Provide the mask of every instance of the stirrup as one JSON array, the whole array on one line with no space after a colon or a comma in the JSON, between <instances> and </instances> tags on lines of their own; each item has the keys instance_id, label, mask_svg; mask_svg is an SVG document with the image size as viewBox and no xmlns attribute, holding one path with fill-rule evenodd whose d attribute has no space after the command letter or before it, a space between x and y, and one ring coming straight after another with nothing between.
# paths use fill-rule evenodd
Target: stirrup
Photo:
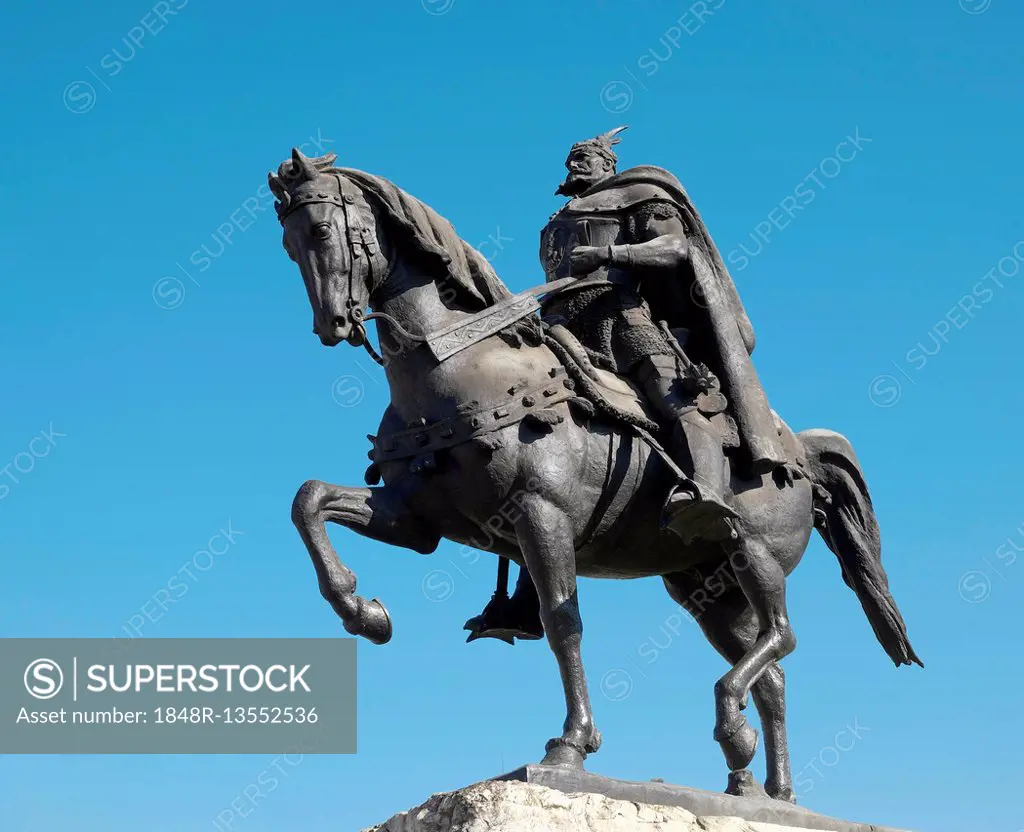
<instances>
[{"instance_id":1,"label":"stirrup","mask_svg":"<svg viewBox=\"0 0 1024 832\"><path fill-rule=\"evenodd\" d=\"M538 613L534 616L526 615L519 604L514 603L507 594L495 592L481 614L466 621L463 629L469 631L467 643L482 638L495 638L513 646L516 638L523 640L537 640L543 637L544 632Z\"/></svg>"},{"instance_id":2,"label":"stirrup","mask_svg":"<svg viewBox=\"0 0 1024 832\"><path fill-rule=\"evenodd\" d=\"M694 485L687 489L690 499L683 502L681 492L675 491L666 502L664 511L663 526L668 528L680 537L688 544L698 540L717 542L738 538L738 533L734 522L739 516L733 509L720 500L705 498ZM673 497L681 498L673 501Z\"/></svg>"}]
</instances>

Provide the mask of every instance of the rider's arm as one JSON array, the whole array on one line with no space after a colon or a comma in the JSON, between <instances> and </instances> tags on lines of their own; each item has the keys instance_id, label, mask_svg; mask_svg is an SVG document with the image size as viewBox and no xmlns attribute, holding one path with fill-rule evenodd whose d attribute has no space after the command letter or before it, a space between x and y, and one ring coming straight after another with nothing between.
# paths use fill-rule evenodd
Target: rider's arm
<instances>
[{"instance_id":1,"label":"rider's arm","mask_svg":"<svg viewBox=\"0 0 1024 832\"><path fill-rule=\"evenodd\" d=\"M676 268L689 258L689 245L684 224L674 206L660 204L640 211L631 219L634 230L633 236L638 242L626 245L609 245L609 259L612 264L630 267L651 268Z\"/></svg>"}]
</instances>

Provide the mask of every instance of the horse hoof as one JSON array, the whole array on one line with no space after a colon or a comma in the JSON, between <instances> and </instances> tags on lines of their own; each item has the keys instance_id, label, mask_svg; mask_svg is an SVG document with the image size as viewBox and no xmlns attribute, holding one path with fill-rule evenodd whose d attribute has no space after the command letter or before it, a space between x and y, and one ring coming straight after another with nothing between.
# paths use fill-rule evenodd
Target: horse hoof
<instances>
[{"instance_id":1,"label":"horse hoof","mask_svg":"<svg viewBox=\"0 0 1024 832\"><path fill-rule=\"evenodd\" d=\"M554 738L546 744L546 753L540 764L546 766L555 766L583 770L583 763L587 755L585 750L561 738Z\"/></svg>"},{"instance_id":2,"label":"horse hoof","mask_svg":"<svg viewBox=\"0 0 1024 832\"><path fill-rule=\"evenodd\" d=\"M595 753L600 749L603 739L599 730L595 727L592 732L590 740L585 744L585 750L587 754L591 754Z\"/></svg>"},{"instance_id":3,"label":"horse hoof","mask_svg":"<svg viewBox=\"0 0 1024 832\"><path fill-rule=\"evenodd\" d=\"M383 604L376 599L368 601L358 596L356 614L344 623L346 631L353 635L365 637L374 644L382 645L390 641L393 634L392 622L389 614Z\"/></svg>"},{"instance_id":4,"label":"horse hoof","mask_svg":"<svg viewBox=\"0 0 1024 832\"><path fill-rule=\"evenodd\" d=\"M767 792L748 769L740 769L730 772L725 793L730 795L748 797L768 797Z\"/></svg>"},{"instance_id":5,"label":"horse hoof","mask_svg":"<svg viewBox=\"0 0 1024 832\"><path fill-rule=\"evenodd\" d=\"M792 804L796 804L796 799L794 791L791 787L787 787L780 789L776 787L772 787L766 783L766 792L769 797L776 800Z\"/></svg>"},{"instance_id":6,"label":"horse hoof","mask_svg":"<svg viewBox=\"0 0 1024 832\"><path fill-rule=\"evenodd\" d=\"M744 769L749 765L755 754L758 738L758 733L742 715L736 723L724 729L716 729L715 738L720 744L728 766L733 771Z\"/></svg>"}]
</instances>

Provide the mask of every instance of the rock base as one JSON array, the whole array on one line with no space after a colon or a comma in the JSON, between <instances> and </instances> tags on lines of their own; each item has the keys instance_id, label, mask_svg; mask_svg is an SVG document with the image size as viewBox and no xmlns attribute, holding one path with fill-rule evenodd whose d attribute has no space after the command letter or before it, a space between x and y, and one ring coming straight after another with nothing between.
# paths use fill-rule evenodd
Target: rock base
<instances>
[{"instance_id":1,"label":"rock base","mask_svg":"<svg viewBox=\"0 0 1024 832\"><path fill-rule=\"evenodd\" d=\"M394 816L385 823L363 832L802 832L807 829L877 832L892 832L879 827L833 821L805 810L797 810L823 824L798 826L745 819L729 814L699 815L684 807L618 799L594 792L568 792L516 778L482 782L453 792L435 795L418 807ZM759 807L762 818L782 819ZM716 795L726 801L761 803ZM738 806L749 811L750 806Z\"/></svg>"}]
</instances>

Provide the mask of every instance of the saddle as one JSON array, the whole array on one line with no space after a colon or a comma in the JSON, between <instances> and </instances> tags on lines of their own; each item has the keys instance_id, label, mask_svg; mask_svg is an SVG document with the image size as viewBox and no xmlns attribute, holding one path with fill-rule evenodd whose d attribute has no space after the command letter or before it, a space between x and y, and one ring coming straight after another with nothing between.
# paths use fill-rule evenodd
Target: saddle
<instances>
[{"instance_id":1,"label":"saddle","mask_svg":"<svg viewBox=\"0 0 1024 832\"><path fill-rule=\"evenodd\" d=\"M573 378L593 405L614 418L653 432L659 432L661 428L654 413L640 389L626 378L595 365L583 344L564 325L555 323L546 327L547 343L563 365L569 377Z\"/></svg>"}]
</instances>

